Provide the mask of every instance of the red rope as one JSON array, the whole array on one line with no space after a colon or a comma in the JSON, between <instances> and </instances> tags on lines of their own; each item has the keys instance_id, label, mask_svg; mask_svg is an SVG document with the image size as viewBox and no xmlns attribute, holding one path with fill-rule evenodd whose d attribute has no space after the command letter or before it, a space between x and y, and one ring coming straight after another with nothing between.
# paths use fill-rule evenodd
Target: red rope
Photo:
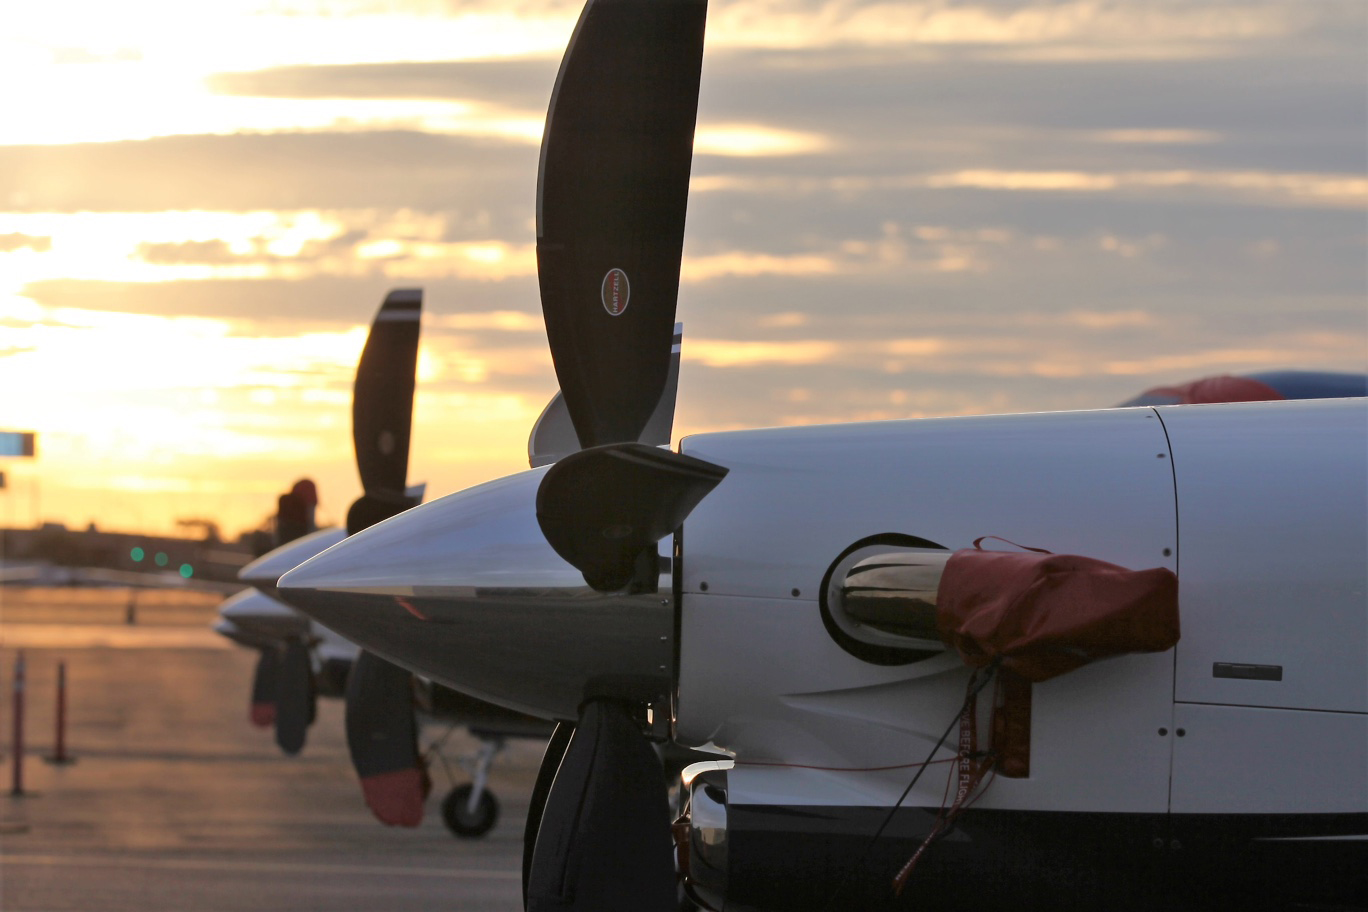
<instances>
[{"instance_id":1,"label":"red rope","mask_svg":"<svg viewBox=\"0 0 1368 912\"><path fill-rule=\"evenodd\" d=\"M975 695L961 715L959 749L956 757L957 765L951 769L936 820L929 834L897 874L893 882L894 894L900 896L911 874L925 852L954 822L960 814L978 800L995 778L995 755L991 752L978 752L977 747L977 721L976 714L977 696ZM957 770L960 775L953 802L947 810L946 801L950 792L950 784ZM983 788L979 788L984 778L991 770L994 774Z\"/></svg>"}]
</instances>

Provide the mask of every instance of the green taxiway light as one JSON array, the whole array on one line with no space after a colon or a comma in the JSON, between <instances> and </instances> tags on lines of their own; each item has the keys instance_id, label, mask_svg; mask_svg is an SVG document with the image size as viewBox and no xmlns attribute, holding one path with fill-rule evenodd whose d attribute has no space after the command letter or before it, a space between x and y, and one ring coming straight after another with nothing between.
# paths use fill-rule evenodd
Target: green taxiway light
<instances>
[{"instance_id":1,"label":"green taxiway light","mask_svg":"<svg viewBox=\"0 0 1368 912\"><path fill-rule=\"evenodd\" d=\"M145 552L143 548L139 547L133 547L130 552L131 559L135 562L142 562L145 556Z\"/></svg>"},{"instance_id":2,"label":"green taxiway light","mask_svg":"<svg viewBox=\"0 0 1368 912\"><path fill-rule=\"evenodd\" d=\"M168 563L168 556L163 552L157 552L154 558L154 562L160 567L165 567Z\"/></svg>"},{"instance_id":3,"label":"green taxiway light","mask_svg":"<svg viewBox=\"0 0 1368 912\"><path fill-rule=\"evenodd\" d=\"M193 574L193 567L189 564L182 564L179 568L180 575L184 578L190 578Z\"/></svg>"}]
</instances>

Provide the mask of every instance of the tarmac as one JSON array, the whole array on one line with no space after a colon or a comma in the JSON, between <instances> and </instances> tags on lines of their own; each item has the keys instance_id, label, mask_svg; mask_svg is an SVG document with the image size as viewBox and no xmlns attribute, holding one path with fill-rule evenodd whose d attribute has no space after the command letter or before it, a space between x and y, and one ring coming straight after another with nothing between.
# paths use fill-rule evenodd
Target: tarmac
<instances>
[{"instance_id":1,"label":"tarmac","mask_svg":"<svg viewBox=\"0 0 1368 912\"><path fill-rule=\"evenodd\" d=\"M543 744L512 740L497 760L489 782L502 810L497 826L481 839L457 839L442 824L439 802L451 786L467 780L456 760L478 744L463 732L423 731L423 745L446 736L443 762L433 764L434 789L420 828L387 828L370 817L347 759L341 701L322 699L304 751L291 759L277 750L271 732L251 726L247 708L255 653L233 645L209 629L221 596L177 591L138 593L128 624L130 592L122 589L0 589L0 910L7 912L239 912L406 912L410 910L521 911L522 828ZM13 794L13 683L16 654L22 648L27 669L22 794ZM48 762L54 750L57 664L65 662L67 683L66 765Z\"/></svg>"}]
</instances>

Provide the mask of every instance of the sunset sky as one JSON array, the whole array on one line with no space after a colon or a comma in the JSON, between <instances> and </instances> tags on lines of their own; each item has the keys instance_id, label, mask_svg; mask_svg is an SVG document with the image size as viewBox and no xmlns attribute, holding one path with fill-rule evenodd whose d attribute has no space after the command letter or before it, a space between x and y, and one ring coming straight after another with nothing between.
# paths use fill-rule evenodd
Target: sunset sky
<instances>
[{"instance_id":1,"label":"sunset sky","mask_svg":"<svg viewBox=\"0 0 1368 912\"><path fill-rule=\"evenodd\" d=\"M865 2L861 0L713 0L710 8L679 309L685 332L676 435L724 428L1113 405L1147 387L1215 373L1282 368L1368 370L1368 3L1346 2ZM0 388L0 428L39 432L37 460L1 460L0 524L27 526L40 519L112 529L175 532L177 518L212 518L230 535L260 524L288 484L307 474L320 483L320 518L339 522L359 490L350 443L350 386L367 324L388 288L420 286L426 293L410 478L436 496L526 467L526 432L555 389L537 298L533 223L538 144L555 71L581 6L572 0L125 0L10 4L0 36Z\"/></svg>"}]
</instances>

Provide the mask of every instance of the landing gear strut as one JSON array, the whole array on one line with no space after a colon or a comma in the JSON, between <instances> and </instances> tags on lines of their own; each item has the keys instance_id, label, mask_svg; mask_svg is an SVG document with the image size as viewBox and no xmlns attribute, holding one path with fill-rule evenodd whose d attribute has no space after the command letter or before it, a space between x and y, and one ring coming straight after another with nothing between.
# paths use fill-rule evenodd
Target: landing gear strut
<instances>
[{"instance_id":1,"label":"landing gear strut","mask_svg":"<svg viewBox=\"0 0 1368 912\"><path fill-rule=\"evenodd\" d=\"M480 748L473 758L462 758L461 764L471 772L473 782L455 787L447 794L442 803L443 820L448 828L456 835L463 838L478 838L488 832L496 824L499 813L499 805L494 795L487 790L488 775L495 756L504 749L504 739L497 737L482 739Z\"/></svg>"}]
</instances>

